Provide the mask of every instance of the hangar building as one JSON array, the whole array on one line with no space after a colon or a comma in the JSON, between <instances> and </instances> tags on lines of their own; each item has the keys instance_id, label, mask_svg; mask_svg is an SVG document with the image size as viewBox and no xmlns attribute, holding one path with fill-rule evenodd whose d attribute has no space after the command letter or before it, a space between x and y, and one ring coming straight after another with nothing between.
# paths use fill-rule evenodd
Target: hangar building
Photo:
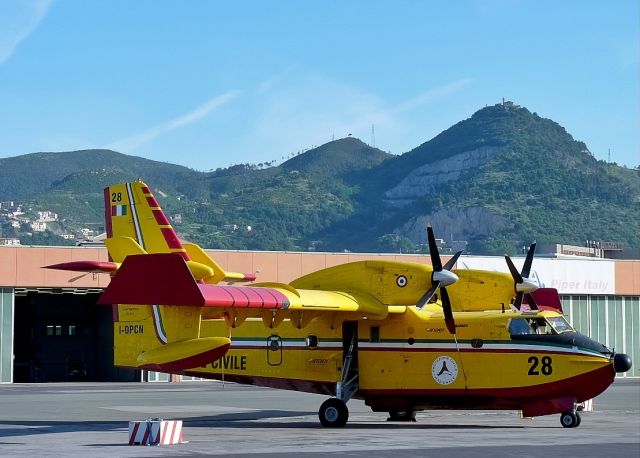
<instances>
[{"instance_id":1,"label":"hangar building","mask_svg":"<svg viewBox=\"0 0 640 458\"><path fill-rule=\"evenodd\" d=\"M108 261L107 249L95 247L11 247L0 247L0 383L72 381L114 381L169 380L168 374L149 373L113 367L113 340L111 308L96 305L98 297L109 281L109 276L56 271L40 268L46 265L79 260ZM559 290L566 316L577 330L632 358L634 368L624 376L640 377L640 261L571 257L535 257L531 275L545 285ZM298 277L316 270L348 262L370 259L383 259L430 263L428 256L414 255L380 255L374 254L212 251L208 253L226 270L242 272L258 272L258 281L289 282ZM457 268L486 269L508 272L504 259L500 257L461 256ZM516 265L521 266L523 258L514 258Z\"/></svg>"}]
</instances>

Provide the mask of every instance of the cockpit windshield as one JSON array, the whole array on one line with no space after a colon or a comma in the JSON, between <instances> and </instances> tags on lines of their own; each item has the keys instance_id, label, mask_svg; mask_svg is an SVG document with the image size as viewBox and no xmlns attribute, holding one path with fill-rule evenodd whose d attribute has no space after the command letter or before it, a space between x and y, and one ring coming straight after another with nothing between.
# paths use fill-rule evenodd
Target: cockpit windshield
<instances>
[{"instance_id":1,"label":"cockpit windshield","mask_svg":"<svg viewBox=\"0 0 640 458\"><path fill-rule=\"evenodd\" d=\"M573 331L573 329L567 321L563 317L560 316L556 317L550 317L546 318L542 317L533 317L529 318L521 317L511 319L509 326L509 331L511 335L541 335L560 334L564 332Z\"/></svg>"},{"instance_id":2,"label":"cockpit windshield","mask_svg":"<svg viewBox=\"0 0 640 458\"><path fill-rule=\"evenodd\" d=\"M548 317L547 320L555 330L559 334L566 332L570 332L574 331L574 330L564 317L560 316L554 317Z\"/></svg>"}]
</instances>

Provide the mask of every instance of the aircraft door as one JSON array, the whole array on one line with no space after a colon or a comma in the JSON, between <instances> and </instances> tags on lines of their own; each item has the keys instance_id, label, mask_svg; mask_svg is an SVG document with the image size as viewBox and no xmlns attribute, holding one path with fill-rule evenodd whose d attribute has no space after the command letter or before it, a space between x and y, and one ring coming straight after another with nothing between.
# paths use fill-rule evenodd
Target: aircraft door
<instances>
[{"instance_id":1,"label":"aircraft door","mask_svg":"<svg viewBox=\"0 0 640 458\"><path fill-rule=\"evenodd\" d=\"M343 340L343 359L341 381L338 385L337 398L347 400L351 398L357 389L358 385L358 321L345 321L342 326Z\"/></svg>"},{"instance_id":2,"label":"aircraft door","mask_svg":"<svg viewBox=\"0 0 640 458\"><path fill-rule=\"evenodd\" d=\"M267 358L267 363L271 366L278 366L282 364L283 356L282 344L282 340L280 336L276 335L272 335L267 338L266 346Z\"/></svg>"},{"instance_id":3,"label":"aircraft door","mask_svg":"<svg viewBox=\"0 0 640 458\"><path fill-rule=\"evenodd\" d=\"M345 321L342 326L343 342L343 361L348 355L352 342L354 343L353 353L354 363L357 363L357 355L358 333L358 321Z\"/></svg>"}]
</instances>

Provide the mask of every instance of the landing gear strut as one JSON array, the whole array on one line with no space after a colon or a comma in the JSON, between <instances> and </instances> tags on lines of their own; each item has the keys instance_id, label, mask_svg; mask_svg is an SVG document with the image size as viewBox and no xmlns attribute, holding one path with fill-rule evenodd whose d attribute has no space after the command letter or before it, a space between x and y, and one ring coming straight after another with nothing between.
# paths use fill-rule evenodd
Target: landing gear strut
<instances>
[{"instance_id":1,"label":"landing gear strut","mask_svg":"<svg viewBox=\"0 0 640 458\"><path fill-rule=\"evenodd\" d=\"M579 426L581 422L581 415L577 412L572 411L568 411L561 414L560 421L563 427L568 428L573 428Z\"/></svg>"},{"instance_id":2,"label":"landing gear strut","mask_svg":"<svg viewBox=\"0 0 640 458\"><path fill-rule=\"evenodd\" d=\"M357 351L357 327L350 328L349 338L344 340L350 342L345 353L340 381L336 384L336 397L327 400L323 402L319 410L319 418L322 425L326 427L343 427L347 422L349 415L348 409L346 404L353 396L356 392L358 388Z\"/></svg>"}]
</instances>

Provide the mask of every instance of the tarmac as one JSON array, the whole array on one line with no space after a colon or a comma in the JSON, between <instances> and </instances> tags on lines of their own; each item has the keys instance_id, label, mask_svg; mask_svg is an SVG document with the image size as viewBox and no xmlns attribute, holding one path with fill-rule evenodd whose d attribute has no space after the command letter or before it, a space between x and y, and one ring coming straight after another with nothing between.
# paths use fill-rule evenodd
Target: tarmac
<instances>
[{"instance_id":1,"label":"tarmac","mask_svg":"<svg viewBox=\"0 0 640 458\"><path fill-rule=\"evenodd\" d=\"M515 411L431 411L418 413L415 423L387 422L385 413L373 413L360 400L349 401L350 418L346 427L336 429L320 427L317 410L325 396L215 382L141 383L118 384L110 383L19 384L0 385L0 457L74 456L109 457L221 456L232 457L297 457L312 458L331 455L368 458L432 456L442 458L501 457L640 457L640 379L619 379L602 395L594 400L594 411L582 413L582 424L576 428L562 428L557 415L522 420ZM128 446L128 420L144 420L150 417L184 420L184 443L179 445L153 446Z\"/></svg>"}]
</instances>

